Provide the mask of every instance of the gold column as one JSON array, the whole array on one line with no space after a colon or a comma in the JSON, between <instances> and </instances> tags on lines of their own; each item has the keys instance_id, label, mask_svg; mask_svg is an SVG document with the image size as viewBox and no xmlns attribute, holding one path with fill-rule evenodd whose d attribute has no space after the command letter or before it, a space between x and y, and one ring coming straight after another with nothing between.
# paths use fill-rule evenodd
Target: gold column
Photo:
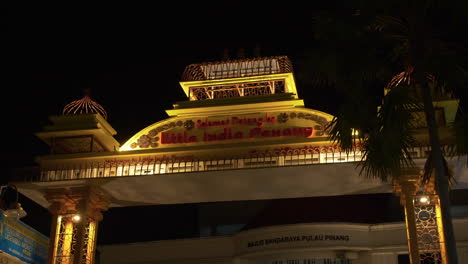
<instances>
[{"instance_id":1,"label":"gold column","mask_svg":"<svg viewBox=\"0 0 468 264\"><path fill-rule=\"evenodd\" d=\"M410 259L412 264L426 263L447 264L446 252L444 240L442 219L441 216L439 198L435 191L433 179L428 183L423 186L421 183L421 170L418 168L404 168L401 172L394 184L395 192L399 194L401 198L401 202L404 206Z\"/></svg>"},{"instance_id":2,"label":"gold column","mask_svg":"<svg viewBox=\"0 0 468 264\"><path fill-rule=\"evenodd\" d=\"M440 247L441 257L444 264L448 263L447 258L446 247L444 231L443 225L442 216L439 199L438 195L434 195L434 201L436 210L437 220L437 224L439 236Z\"/></svg>"},{"instance_id":3,"label":"gold column","mask_svg":"<svg viewBox=\"0 0 468 264\"><path fill-rule=\"evenodd\" d=\"M435 191L434 176L424 185L423 192L416 197L415 202L416 209L415 214L417 215L416 226L418 233L418 241L420 258L422 262L448 264L447 259L444 237L443 225L439 197ZM424 201L420 200L424 197Z\"/></svg>"},{"instance_id":4,"label":"gold column","mask_svg":"<svg viewBox=\"0 0 468 264\"><path fill-rule=\"evenodd\" d=\"M53 215L53 220L50 239L48 264L94 264L94 257L98 223L102 218L102 211L107 210L109 202L109 196L100 188L93 186L82 186L82 187L51 189L47 191L45 196L51 204L49 209Z\"/></svg>"},{"instance_id":5,"label":"gold column","mask_svg":"<svg viewBox=\"0 0 468 264\"><path fill-rule=\"evenodd\" d=\"M66 219L58 219L62 221L58 221L61 222L63 221L64 226L63 237L63 243L61 249L60 248L61 252L57 254L64 257L62 261L65 264L71 264L73 263L71 257L74 250L74 237L73 239L74 233L74 226L72 220L68 218L64 218Z\"/></svg>"},{"instance_id":6,"label":"gold column","mask_svg":"<svg viewBox=\"0 0 468 264\"><path fill-rule=\"evenodd\" d=\"M395 187L395 192L400 195L401 201L404 206L407 235L409 253L411 264L419 264L420 262L419 252L418 245L418 237L416 227L416 222L414 202L414 197L418 189L420 177L420 168L403 168L394 185Z\"/></svg>"}]
</instances>

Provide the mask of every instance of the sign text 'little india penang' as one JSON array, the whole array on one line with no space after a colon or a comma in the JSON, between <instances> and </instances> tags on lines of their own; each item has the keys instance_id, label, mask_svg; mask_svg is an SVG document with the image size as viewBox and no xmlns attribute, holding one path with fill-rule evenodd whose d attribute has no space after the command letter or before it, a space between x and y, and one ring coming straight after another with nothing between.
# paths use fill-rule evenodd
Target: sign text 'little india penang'
<instances>
[{"instance_id":1,"label":"sign text 'little india penang'","mask_svg":"<svg viewBox=\"0 0 468 264\"><path fill-rule=\"evenodd\" d=\"M217 141L243 139L262 138L285 137L289 137L289 136L309 138L313 136L314 127L275 127L265 128L266 123L267 124L277 123L276 117L266 114L265 117L255 118L245 118L233 117L220 120L211 121L206 118L203 120L197 120L195 128L204 130L202 134L198 133L194 133L186 130L182 132L161 132L161 144L175 144ZM206 130L214 127L223 128L222 130L210 132ZM237 128L240 126L255 126L247 130Z\"/></svg>"}]
</instances>

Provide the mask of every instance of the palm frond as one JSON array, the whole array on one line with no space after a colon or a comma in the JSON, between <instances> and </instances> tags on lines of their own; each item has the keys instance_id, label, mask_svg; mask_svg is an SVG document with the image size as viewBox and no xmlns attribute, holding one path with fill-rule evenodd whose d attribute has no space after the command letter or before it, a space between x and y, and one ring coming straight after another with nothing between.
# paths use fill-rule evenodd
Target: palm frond
<instances>
[{"instance_id":1,"label":"palm frond","mask_svg":"<svg viewBox=\"0 0 468 264\"><path fill-rule=\"evenodd\" d=\"M346 117L340 118L334 117L326 129L330 132L330 140L334 142L338 143L341 149L347 153L351 152L353 148L353 143L355 143L355 139L352 134L353 125L351 123Z\"/></svg>"},{"instance_id":2,"label":"palm frond","mask_svg":"<svg viewBox=\"0 0 468 264\"><path fill-rule=\"evenodd\" d=\"M449 148L448 155L454 157L462 157L468 155L468 121L466 116L462 116L456 120L451 126L452 133L454 134L454 140L453 144ZM465 165L468 166L468 158Z\"/></svg>"},{"instance_id":3,"label":"palm frond","mask_svg":"<svg viewBox=\"0 0 468 264\"><path fill-rule=\"evenodd\" d=\"M371 29L378 31L394 32L407 33L408 31L408 27L406 23L401 19L397 17L388 15L377 15L375 19L374 23L370 25ZM404 34L402 35L406 35L408 34ZM399 35L401 34L396 34Z\"/></svg>"},{"instance_id":4,"label":"palm frond","mask_svg":"<svg viewBox=\"0 0 468 264\"><path fill-rule=\"evenodd\" d=\"M345 92L347 100L340 106L337 114L327 128L330 140L338 144L343 151L348 152L352 151L356 143L363 140L366 134L376 121L376 105L368 91L370 84L366 82L353 80L354 82L351 81L341 85L348 87L353 87L351 94L349 90Z\"/></svg>"},{"instance_id":5,"label":"palm frond","mask_svg":"<svg viewBox=\"0 0 468 264\"><path fill-rule=\"evenodd\" d=\"M409 85L411 82L411 72L405 71L395 75L386 86L387 89L392 89L390 88L396 87L400 85Z\"/></svg>"},{"instance_id":6,"label":"palm frond","mask_svg":"<svg viewBox=\"0 0 468 264\"><path fill-rule=\"evenodd\" d=\"M434 152L431 150L427 159L424 166L424 172L422 178L422 184L424 185L430 182L436 166L435 161L436 157L434 156ZM440 158L441 158L443 166L444 174L444 176L446 176L448 180L450 185L457 182L456 181L452 171L450 170L446 160L442 153Z\"/></svg>"},{"instance_id":7,"label":"palm frond","mask_svg":"<svg viewBox=\"0 0 468 264\"><path fill-rule=\"evenodd\" d=\"M378 123L363 141L363 145L364 151L361 163L361 173L368 177L377 178L385 181L397 174L402 167L413 167L414 163L410 155L410 149L414 144L413 130L414 128L414 118L413 111L421 109L421 107L414 99L411 95L409 87L401 85L391 89L385 96L377 117Z\"/></svg>"}]
</instances>

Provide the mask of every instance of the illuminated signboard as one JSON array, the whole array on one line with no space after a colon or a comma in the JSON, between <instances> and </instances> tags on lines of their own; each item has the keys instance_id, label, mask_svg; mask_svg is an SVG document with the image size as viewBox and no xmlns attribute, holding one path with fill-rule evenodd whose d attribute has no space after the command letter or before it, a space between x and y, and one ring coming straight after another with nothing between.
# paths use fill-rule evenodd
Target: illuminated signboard
<instances>
[{"instance_id":1,"label":"illuminated signboard","mask_svg":"<svg viewBox=\"0 0 468 264\"><path fill-rule=\"evenodd\" d=\"M281 138L292 139L306 139L325 135L327 126L331 120L331 116L324 114L320 114L310 111L291 111L289 112L276 112L206 117L181 118L175 117L157 123L145 129L135 136L121 148L124 150L171 147L180 145L184 146L200 144L218 144L224 142L245 142L249 140L264 141Z\"/></svg>"},{"instance_id":2,"label":"illuminated signboard","mask_svg":"<svg viewBox=\"0 0 468 264\"><path fill-rule=\"evenodd\" d=\"M287 137L292 136L309 138L313 136L314 127L288 127L268 126L277 122L277 118L266 115L263 117L254 118L244 117L239 117L235 116L219 120L198 119L195 125L196 129L203 129L203 132L201 136L197 132L192 134L186 130L182 132L161 132L161 144L170 144L191 143L203 141L203 142L242 139L277 137ZM244 126L250 127L246 130ZM214 128L221 128L219 129L212 129Z\"/></svg>"},{"instance_id":3,"label":"illuminated signboard","mask_svg":"<svg viewBox=\"0 0 468 264\"><path fill-rule=\"evenodd\" d=\"M38 264L47 264L48 244L48 239L37 231L20 221L4 217L3 213L0 209L0 250L12 256L16 257L25 263Z\"/></svg>"}]
</instances>

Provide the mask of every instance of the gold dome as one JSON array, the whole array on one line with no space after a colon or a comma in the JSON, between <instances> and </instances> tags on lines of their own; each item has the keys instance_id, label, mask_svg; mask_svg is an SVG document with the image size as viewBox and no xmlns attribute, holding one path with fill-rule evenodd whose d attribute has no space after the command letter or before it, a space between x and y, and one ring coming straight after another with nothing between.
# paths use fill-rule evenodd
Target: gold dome
<instances>
[{"instance_id":1,"label":"gold dome","mask_svg":"<svg viewBox=\"0 0 468 264\"><path fill-rule=\"evenodd\" d=\"M87 92L86 94L82 99L73 101L66 105L63 110L63 115L83 114L96 113L102 115L106 120L107 118L107 113L103 107L99 104L91 99Z\"/></svg>"}]
</instances>

